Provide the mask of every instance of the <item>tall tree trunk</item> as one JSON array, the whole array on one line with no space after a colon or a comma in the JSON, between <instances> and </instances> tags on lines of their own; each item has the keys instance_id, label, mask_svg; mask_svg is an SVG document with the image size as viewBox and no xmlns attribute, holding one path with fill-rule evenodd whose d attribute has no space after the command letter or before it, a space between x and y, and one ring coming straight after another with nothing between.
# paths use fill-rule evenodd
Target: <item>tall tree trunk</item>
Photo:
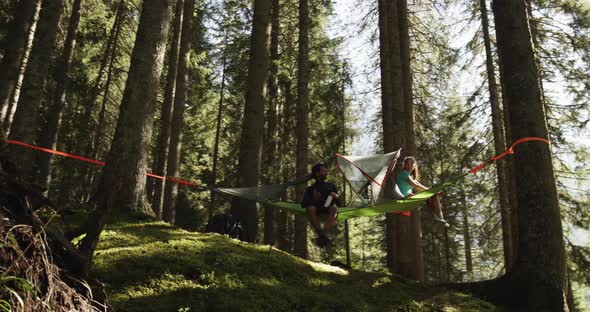
<instances>
[{"instance_id":1,"label":"tall tree trunk","mask_svg":"<svg viewBox=\"0 0 590 312\"><path fill-rule=\"evenodd\" d=\"M411 69L411 56L407 0L399 0L398 4L399 12L400 50L403 84L403 94L405 117L405 150L408 155L416 155L417 150L416 145L416 139L414 127L413 92L413 75ZM424 281L424 261L421 240L422 238L420 210L417 209L412 212L410 219L410 229L407 244L411 260L409 270L409 277L415 280Z\"/></svg>"},{"instance_id":2,"label":"tall tree trunk","mask_svg":"<svg viewBox=\"0 0 590 312\"><path fill-rule=\"evenodd\" d=\"M517 185L519 246L518 253L513 269L508 276L513 282L508 285L520 289L527 289L519 299L530 311L567 311L565 300L567 292L566 277L566 259L564 250L561 220L550 146L538 142L534 142L519 148L514 158ZM494 0L493 5L500 63L504 77L504 91L510 113L511 132L514 139L532 136L548 138L548 127L540 90L537 67L535 61L527 13L526 2L522 0Z\"/></svg>"},{"instance_id":3,"label":"tall tree trunk","mask_svg":"<svg viewBox=\"0 0 590 312\"><path fill-rule=\"evenodd\" d=\"M15 11L15 16L6 39L6 48L2 59L0 63L0 110L2 113L2 120L7 119L6 117L12 114L10 105L13 93L17 86L21 72L22 65L26 63L26 56L27 52L31 47L28 40L34 32L41 4L41 0L21 0Z\"/></svg>"},{"instance_id":4,"label":"tall tree trunk","mask_svg":"<svg viewBox=\"0 0 590 312\"><path fill-rule=\"evenodd\" d=\"M480 9L486 58L486 67L492 117L492 127L494 138L495 154L503 153L506 149L506 144L503 119L498 93L498 87L496 82L494 61L491 49L491 43L489 31L488 11L486 5L486 0L480 0ZM498 179L498 194L501 217L504 260L506 271L510 271L513 261L512 231L510 213L509 193L515 190L507 188L506 162L501 161L495 162Z\"/></svg>"},{"instance_id":5,"label":"tall tree trunk","mask_svg":"<svg viewBox=\"0 0 590 312\"><path fill-rule=\"evenodd\" d=\"M28 61L35 35L36 28L38 23L40 9L41 5L41 1L39 0L36 12L34 16L34 21L28 31L26 40L26 44L24 54L19 68L17 81L15 86L12 91L3 119L3 125L8 133L9 132L16 108L16 105L20 96L20 92L22 85Z\"/></svg>"},{"instance_id":6,"label":"tall tree trunk","mask_svg":"<svg viewBox=\"0 0 590 312\"><path fill-rule=\"evenodd\" d=\"M279 128L280 135L280 139L278 143L278 147L280 155L288 155L291 146L290 142L292 131L289 120L294 114L293 112L296 105L295 99L292 91L291 82L285 76L280 76L279 79L284 95L284 103L281 112L281 123L282 127ZM292 215L283 209L278 211L277 218L277 230L278 248L284 251L291 253L293 251L292 236ZM283 181L288 181L291 177L289 170L289 164L285 161L281 161L281 172Z\"/></svg>"},{"instance_id":7,"label":"tall tree trunk","mask_svg":"<svg viewBox=\"0 0 590 312\"><path fill-rule=\"evenodd\" d=\"M86 227L86 235L80 244L81 251L87 255L89 266L101 232L105 225L106 221L115 209L123 211L136 211L149 213L151 209L145 200L145 185L147 162L147 157L152 130L155 107L154 95L160 78L173 4L173 0L145 0L143 4L134 48L132 53L130 67L113 141L106 162L96 198L96 211L88 220Z\"/></svg>"},{"instance_id":8,"label":"tall tree trunk","mask_svg":"<svg viewBox=\"0 0 590 312\"><path fill-rule=\"evenodd\" d=\"M448 228L444 228L444 234L443 232L444 237L445 259L445 281L448 281L447 282L451 280L452 270L451 253L451 249L449 235Z\"/></svg>"},{"instance_id":9,"label":"tall tree trunk","mask_svg":"<svg viewBox=\"0 0 590 312\"><path fill-rule=\"evenodd\" d=\"M173 108L176 93L177 69L179 63L180 43L181 32L183 34L183 18L184 0L177 0L172 40L170 46L168 57L168 66L167 79L163 101L160 114L160 130L158 134L154 168L155 174L162 176L167 176L167 164L170 142L170 138ZM152 183L153 189L152 208L158 217L162 219L162 211L165 182L155 178L153 182L148 181L148 185Z\"/></svg>"},{"instance_id":10,"label":"tall tree trunk","mask_svg":"<svg viewBox=\"0 0 590 312\"><path fill-rule=\"evenodd\" d=\"M405 147L407 117L405 117L406 103L404 97L404 93L401 44L400 31L400 9L396 2L388 1L380 1L379 5L380 31L383 30L383 35L380 34L382 58L387 59L382 70L382 83L383 131L384 149L385 153L393 151L397 147ZM406 277L411 277L414 270L412 262L413 247L409 246L408 241L412 233L411 219L402 215L388 214L386 218L386 238L388 266L391 271ZM399 169L394 172L393 176L399 173ZM392 176L390 183L395 183ZM387 192L386 196L393 197ZM384 120L389 118L390 122ZM391 192L391 188L386 191Z\"/></svg>"},{"instance_id":11,"label":"tall tree trunk","mask_svg":"<svg viewBox=\"0 0 590 312\"><path fill-rule=\"evenodd\" d=\"M265 173L266 178L264 183L273 183L276 177L275 170L269 169L276 166L277 134L277 125L278 121L277 114L278 90L277 78L278 72L279 53L278 51L279 43L280 11L279 0L272 0L271 28L270 51L270 70L268 82L268 96L267 121L268 125L266 130L264 141L264 151L263 156L265 164L270 164L269 168ZM264 243L270 245L275 245L276 241L275 220L275 208L264 206Z\"/></svg>"},{"instance_id":12,"label":"tall tree trunk","mask_svg":"<svg viewBox=\"0 0 590 312\"><path fill-rule=\"evenodd\" d=\"M308 4L308 0L299 0L299 19L298 23L299 33L298 70L296 128L297 146L296 150L297 154L296 159L296 176L300 177L308 174L308 145L309 127L308 123L309 105L309 93L308 89L309 79L309 33L310 21ZM307 258L308 254L307 245L307 216L295 215L294 232L295 232L294 243L294 254L303 258ZM301 201L305 188L305 184L297 185L297 202Z\"/></svg>"},{"instance_id":13,"label":"tall tree trunk","mask_svg":"<svg viewBox=\"0 0 590 312\"><path fill-rule=\"evenodd\" d=\"M346 62L343 65L342 71L341 94L341 99L339 115L340 123L340 131L342 131L341 152L342 154L346 154L346 143L347 139L346 130L346 100L345 98L346 80L343 78L346 77ZM344 230L345 250L346 264L350 269L351 265L350 242L349 219L344 220ZM347 190L346 192L347 184L347 180L343 175L342 180L342 190L341 192L342 204L346 206Z\"/></svg>"},{"instance_id":14,"label":"tall tree trunk","mask_svg":"<svg viewBox=\"0 0 590 312\"><path fill-rule=\"evenodd\" d=\"M122 16L126 7L121 3L118 10L113 30L112 40L108 43L110 46L104 60L108 60L108 66L106 72L106 80L103 87L104 92L102 98L97 123L93 126L89 126L94 123L88 124L86 130L90 136L87 143L88 150L86 155L93 159L102 159L102 151L101 146L105 145L106 141L101 142L104 138L104 132L106 125L106 120L107 106L109 101L111 86L113 78L119 45L118 44L120 36L122 24ZM97 171L88 167L84 167L82 179L86 185L94 185L98 175ZM83 195L81 202L88 202L95 188L88 188L88 192ZM97 100L98 92L93 99ZM93 134L88 130L93 130Z\"/></svg>"},{"instance_id":15,"label":"tall tree trunk","mask_svg":"<svg viewBox=\"0 0 590 312\"><path fill-rule=\"evenodd\" d=\"M89 155L93 158L100 159L101 154L100 151L101 141L104 136L104 132L106 125L106 112L108 101L110 97L110 93L115 67L115 63L117 58L118 46L122 24L120 21L116 26L114 39L112 43L112 47L111 52L104 89L101 106L99 113L97 126L92 137L91 146L95 147ZM93 171L92 177L94 176L96 171ZM94 179L90 179L91 182Z\"/></svg>"},{"instance_id":16,"label":"tall tree trunk","mask_svg":"<svg viewBox=\"0 0 590 312\"><path fill-rule=\"evenodd\" d=\"M83 115L79 118L80 122L81 133L79 137L79 143L80 141L78 152L84 155L92 155L98 147L92 145L92 133L95 128L94 122L92 116L94 108L101 90L101 83L105 74L105 70L109 64L109 58L112 58L111 55L116 55L112 52L115 48L118 37L119 30L123 21L123 13L126 8L125 3L126 0L121 0L118 5L114 20L106 44L104 53L100 63L98 73L90 92L90 97L84 107Z\"/></svg>"},{"instance_id":17,"label":"tall tree trunk","mask_svg":"<svg viewBox=\"0 0 590 312\"><path fill-rule=\"evenodd\" d=\"M258 184L262 141L264 124L264 106L265 84L267 80L269 64L269 42L270 32L271 0L255 0L250 53L243 122L239 156L238 181L239 186L253 186ZM231 213L240 219L245 228L247 241L255 243L258 233L258 216L256 202L235 198L232 202Z\"/></svg>"},{"instance_id":18,"label":"tall tree trunk","mask_svg":"<svg viewBox=\"0 0 590 312\"><path fill-rule=\"evenodd\" d=\"M219 153L220 138L222 127L222 122L224 102L224 96L226 81L226 77L227 55L224 50L223 54L222 69L222 78L220 90L216 126L215 138L213 156L213 163L210 184L215 185L217 180ZM212 219L216 205L215 191L210 191L210 205L208 211L208 215L209 219ZM224 42L227 48L227 35L226 33Z\"/></svg>"},{"instance_id":19,"label":"tall tree trunk","mask_svg":"<svg viewBox=\"0 0 590 312\"><path fill-rule=\"evenodd\" d=\"M56 85L52 102L48 108L46 120L46 124L41 132L40 145L47 148L55 149L61 123L63 109L65 104L68 81L68 74L73 57L76 44L80 14L81 0L74 0L66 37L62 53L54 73ZM41 153L38 158L40 184L48 186L50 181L51 171L50 163L52 158L51 154Z\"/></svg>"},{"instance_id":20,"label":"tall tree trunk","mask_svg":"<svg viewBox=\"0 0 590 312\"><path fill-rule=\"evenodd\" d=\"M506 186L506 192L510 209L510 228L512 252L511 251L513 262L516 260L518 253L518 243L519 239L518 224L518 204L516 186L516 179L514 165L514 158L510 157L506 157L503 161L504 163ZM506 145L510 145L510 142L514 142L511 132L510 117L510 112L507 98L504 90L506 90L504 74L501 66L499 69L500 77L501 95L502 101L501 105L502 107L503 123Z\"/></svg>"},{"instance_id":21,"label":"tall tree trunk","mask_svg":"<svg viewBox=\"0 0 590 312\"><path fill-rule=\"evenodd\" d=\"M389 18L388 13L388 9L389 5L387 0L378 0L379 29L380 51L381 87L382 120L383 136L383 151L386 153L394 150L393 141L393 135L392 100L393 98L391 70L391 52L390 41L392 40L387 20ZM395 221L393 215L389 214L386 217L386 233L387 267L392 270L394 266L394 237L393 226ZM386 196L393 196L387 187L385 191ZM394 183L392 178L390 183Z\"/></svg>"},{"instance_id":22,"label":"tall tree trunk","mask_svg":"<svg viewBox=\"0 0 590 312\"><path fill-rule=\"evenodd\" d=\"M187 86L189 74L189 69L191 44L193 36L193 26L195 6L195 0L185 0L183 21L176 84L176 93L174 99L174 104L170 137L170 143L167 164L167 176L178 177L180 167L181 145L182 130L184 126L184 110L187 99L190 101L190 96ZM166 183L164 195L162 216L164 221L174 223L176 211L176 200L178 189L178 183Z\"/></svg>"},{"instance_id":23,"label":"tall tree trunk","mask_svg":"<svg viewBox=\"0 0 590 312\"><path fill-rule=\"evenodd\" d=\"M35 136L37 131L41 101L45 87L50 64L55 50L57 32L61 16L64 10L65 0L57 0L53 1L44 1L41 9L39 23L36 33L30 57L26 70L22 88L13 122L11 126L10 139L31 143L35 142ZM34 167L35 161L35 152L31 150L26 150L18 147L12 150L15 161L22 168L23 176L32 179L36 175L36 171Z\"/></svg>"},{"instance_id":24,"label":"tall tree trunk","mask_svg":"<svg viewBox=\"0 0 590 312\"><path fill-rule=\"evenodd\" d=\"M462 199L461 206L462 204L463 226L464 247L465 255L466 267L466 271L469 275L471 280L473 271L473 265L471 247L470 226L468 212L467 202L464 194L462 194Z\"/></svg>"}]
</instances>

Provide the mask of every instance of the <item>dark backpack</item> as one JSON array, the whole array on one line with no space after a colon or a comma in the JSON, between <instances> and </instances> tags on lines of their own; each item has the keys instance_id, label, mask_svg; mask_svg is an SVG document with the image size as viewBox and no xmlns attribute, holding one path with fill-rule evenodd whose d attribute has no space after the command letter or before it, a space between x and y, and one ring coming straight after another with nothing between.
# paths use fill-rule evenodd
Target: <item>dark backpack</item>
<instances>
[{"instance_id":1,"label":"dark backpack","mask_svg":"<svg viewBox=\"0 0 590 312\"><path fill-rule=\"evenodd\" d=\"M211 232L220 234L227 235L232 238L241 240L245 240L245 235L244 230L241 225L239 221L230 214L225 213L213 216L209 221L206 226L205 232Z\"/></svg>"}]
</instances>

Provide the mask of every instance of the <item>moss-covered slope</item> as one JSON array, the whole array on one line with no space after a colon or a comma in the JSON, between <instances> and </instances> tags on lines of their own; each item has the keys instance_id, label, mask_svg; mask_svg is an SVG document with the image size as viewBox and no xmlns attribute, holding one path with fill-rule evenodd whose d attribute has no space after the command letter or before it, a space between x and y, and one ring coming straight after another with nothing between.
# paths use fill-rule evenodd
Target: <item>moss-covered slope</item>
<instances>
[{"instance_id":1,"label":"moss-covered slope","mask_svg":"<svg viewBox=\"0 0 590 312\"><path fill-rule=\"evenodd\" d=\"M335 267L303 260L269 247L244 243L216 234L191 233L171 226L163 222L142 221L110 225L103 234L94 262L94 275L106 284L111 303L117 311L496 311L494 306L470 296L442 289L405 282L398 278L385 274L354 271L349 272Z\"/></svg>"}]
</instances>

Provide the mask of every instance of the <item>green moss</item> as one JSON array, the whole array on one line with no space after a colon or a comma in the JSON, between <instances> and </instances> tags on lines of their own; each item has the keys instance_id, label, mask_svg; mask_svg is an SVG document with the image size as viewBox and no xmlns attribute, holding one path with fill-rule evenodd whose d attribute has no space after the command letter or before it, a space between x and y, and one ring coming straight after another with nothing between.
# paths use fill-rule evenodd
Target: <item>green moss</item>
<instances>
[{"instance_id":1,"label":"green moss","mask_svg":"<svg viewBox=\"0 0 590 312\"><path fill-rule=\"evenodd\" d=\"M403 281L397 277L381 273L351 272L327 265L303 260L267 246L248 244L215 234L190 233L158 221L136 221L126 223L119 223L109 226L102 236L94 261L93 275L106 284L111 303L117 311L384 311L496 311L493 306L472 297L458 293Z\"/></svg>"}]
</instances>

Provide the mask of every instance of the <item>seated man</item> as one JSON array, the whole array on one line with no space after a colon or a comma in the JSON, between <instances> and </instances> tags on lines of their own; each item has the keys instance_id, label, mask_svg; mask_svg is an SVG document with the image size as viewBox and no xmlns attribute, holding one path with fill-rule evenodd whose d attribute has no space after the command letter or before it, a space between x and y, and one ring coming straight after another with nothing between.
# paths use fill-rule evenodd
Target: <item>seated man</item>
<instances>
[{"instance_id":1,"label":"seated man","mask_svg":"<svg viewBox=\"0 0 590 312\"><path fill-rule=\"evenodd\" d=\"M319 163L312 167L312 175L316 182L308 187L305 192L301 204L302 207L307 209L308 218L318 236L316 242L318 246L323 247L329 243L327 233L331 228L336 220L337 210L336 206L340 206L338 198L337 189L335 185L326 181L327 175L329 171L324 164ZM318 216L321 214L328 214L327 220L322 231Z\"/></svg>"}]
</instances>

